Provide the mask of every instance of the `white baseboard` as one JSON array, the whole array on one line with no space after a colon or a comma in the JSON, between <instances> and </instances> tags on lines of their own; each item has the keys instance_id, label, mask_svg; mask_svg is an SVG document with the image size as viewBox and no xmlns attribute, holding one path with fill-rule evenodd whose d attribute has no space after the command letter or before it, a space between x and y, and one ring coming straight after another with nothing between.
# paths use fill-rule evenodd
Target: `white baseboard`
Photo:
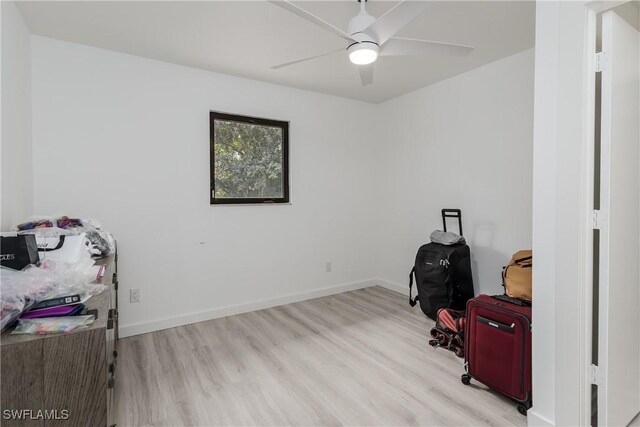
<instances>
[{"instance_id":1,"label":"white baseboard","mask_svg":"<svg viewBox=\"0 0 640 427\"><path fill-rule=\"evenodd\" d=\"M528 409L527 416L527 423L529 427L550 427L555 426L555 423L549 420L536 412L532 409Z\"/></svg>"},{"instance_id":2,"label":"white baseboard","mask_svg":"<svg viewBox=\"0 0 640 427\"><path fill-rule=\"evenodd\" d=\"M408 296L409 294L409 289L408 284L402 285L401 285L381 279L376 279L375 281L377 285L378 285L385 288L399 293Z\"/></svg>"},{"instance_id":3,"label":"white baseboard","mask_svg":"<svg viewBox=\"0 0 640 427\"><path fill-rule=\"evenodd\" d=\"M195 312L167 318L158 319L146 322L124 325L120 326L119 331L120 337L127 337L161 330L193 323L249 312L331 295L382 284L382 281L375 279L367 280L342 284L304 292L295 293L273 298L246 303L222 307L210 310Z\"/></svg>"}]
</instances>

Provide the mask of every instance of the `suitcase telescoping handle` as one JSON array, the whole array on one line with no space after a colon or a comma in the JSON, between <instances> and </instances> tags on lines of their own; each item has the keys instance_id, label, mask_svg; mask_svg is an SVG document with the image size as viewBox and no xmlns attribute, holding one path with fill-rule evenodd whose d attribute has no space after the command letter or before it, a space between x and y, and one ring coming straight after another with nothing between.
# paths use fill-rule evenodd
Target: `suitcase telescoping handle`
<instances>
[{"instance_id":1,"label":"suitcase telescoping handle","mask_svg":"<svg viewBox=\"0 0 640 427\"><path fill-rule=\"evenodd\" d=\"M442 215L444 231L447 232L447 227L446 218L457 218L458 220L459 232L460 236L463 236L462 223L462 214L460 209L442 209Z\"/></svg>"}]
</instances>

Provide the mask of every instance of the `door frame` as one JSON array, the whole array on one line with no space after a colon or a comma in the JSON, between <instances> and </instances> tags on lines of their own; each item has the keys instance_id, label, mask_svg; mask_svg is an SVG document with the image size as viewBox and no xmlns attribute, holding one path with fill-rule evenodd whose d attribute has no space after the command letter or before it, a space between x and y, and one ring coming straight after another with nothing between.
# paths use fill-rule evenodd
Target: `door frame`
<instances>
[{"instance_id":1,"label":"door frame","mask_svg":"<svg viewBox=\"0 0 640 427\"><path fill-rule=\"evenodd\" d=\"M532 246L537 259L533 274L533 297L539 302L533 306L533 347L532 358L533 406L528 412L529 426L589 425L591 416L592 350L593 259L595 110L595 80L596 14L627 2L625 1L538 1L536 5L536 26L533 147L534 174L532 220L533 224Z\"/></svg>"},{"instance_id":2,"label":"door frame","mask_svg":"<svg viewBox=\"0 0 640 427\"><path fill-rule=\"evenodd\" d=\"M593 332L593 304L594 300L593 289L593 255L593 231L595 227L594 207L595 141L596 73L596 64L595 57L596 49L597 15L612 9L630 1L626 0L607 1L603 0L592 0L585 4L585 51L583 68L584 72L583 78L586 103L584 105L584 137L582 155L583 168L582 185L580 189L582 210L583 214L581 219L583 232L581 246L580 263L582 290L580 298L582 308L581 312L579 330L579 338L582 350L580 360L581 379L580 396L580 425L591 425L592 402L591 397L591 385L600 381L592 368Z\"/></svg>"}]
</instances>

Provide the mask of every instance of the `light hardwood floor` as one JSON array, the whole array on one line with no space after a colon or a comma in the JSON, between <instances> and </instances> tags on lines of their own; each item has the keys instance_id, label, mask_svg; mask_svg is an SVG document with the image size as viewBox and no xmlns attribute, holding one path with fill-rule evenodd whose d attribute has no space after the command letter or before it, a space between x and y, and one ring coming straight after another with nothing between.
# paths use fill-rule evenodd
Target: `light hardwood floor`
<instances>
[{"instance_id":1,"label":"light hardwood floor","mask_svg":"<svg viewBox=\"0 0 640 427\"><path fill-rule=\"evenodd\" d=\"M462 360L442 349L435 350L428 345L428 333L433 324L417 307L411 309L405 296L380 287L374 287L341 294L146 334L121 340L118 370L118 426L247 425L356 425L360 426L395 425L526 425L526 418L518 413L514 403L475 383L465 387L459 380L463 371Z\"/></svg>"}]
</instances>

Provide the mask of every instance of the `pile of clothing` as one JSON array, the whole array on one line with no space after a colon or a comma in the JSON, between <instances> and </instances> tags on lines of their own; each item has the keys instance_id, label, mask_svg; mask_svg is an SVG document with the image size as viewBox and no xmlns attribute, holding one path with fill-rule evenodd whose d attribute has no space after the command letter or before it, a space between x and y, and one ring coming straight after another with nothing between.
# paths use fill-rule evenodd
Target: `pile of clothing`
<instances>
[{"instance_id":1,"label":"pile of clothing","mask_svg":"<svg viewBox=\"0 0 640 427\"><path fill-rule=\"evenodd\" d=\"M63 216L57 219L53 218L47 218L37 219L21 224L17 226L18 231L24 231L37 229L44 228L48 228L57 227L62 229L66 229L78 227L82 227L83 225L82 220L75 218L70 218L66 216Z\"/></svg>"},{"instance_id":2,"label":"pile of clothing","mask_svg":"<svg viewBox=\"0 0 640 427\"><path fill-rule=\"evenodd\" d=\"M85 244L91 255L98 258L107 256L115 252L115 241L112 235L108 232L102 229L102 226L97 221L89 219L71 218L67 216L47 218L39 218L18 225L16 228L19 234L35 234L38 239L57 238L60 236L77 235L84 233L85 240Z\"/></svg>"},{"instance_id":3,"label":"pile of clothing","mask_svg":"<svg viewBox=\"0 0 640 427\"><path fill-rule=\"evenodd\" d=\"M2 266L0 270L0 331L18 322L18 327L11 333L35 333L66 332L78 327L86 326L94 319L90 316L81 318L85 308L84 304L90 297L103 291L107 287L100 283L104 270L104 264L96 265L95 259L115 254L116 246L113 236L94 220L59 216L61 217L39 218L18 225L15 232L2 234Z\"/></svg>"}]
</instances>

